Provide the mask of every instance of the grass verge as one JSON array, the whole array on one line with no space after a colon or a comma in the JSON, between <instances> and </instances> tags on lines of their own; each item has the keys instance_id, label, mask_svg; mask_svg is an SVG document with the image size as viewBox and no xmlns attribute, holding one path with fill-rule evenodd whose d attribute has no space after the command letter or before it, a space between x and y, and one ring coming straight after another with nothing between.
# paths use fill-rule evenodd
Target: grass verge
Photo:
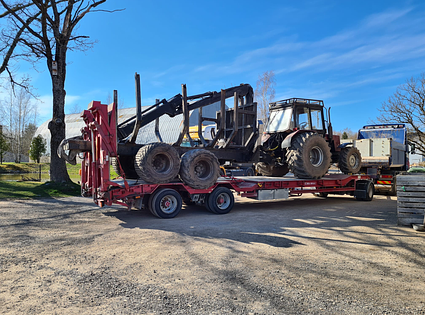
<instances>
[{"instance_id":1,"label":"grass verge","mask_svg":"<svg viewBox=\"0 0 425 315\"><path fill-rule=\"evenodd\" d=\"M0 199L30 199L37 198L60 197L78 196L82 193L79 185L75 183L58 184L51 182L34 182L26 181L22 182L6 181L0 181Z\"/></svg>"},{"instance_id":2,"label":"grass verge","mask_svg":"<svg viewBox=\"0 0 425 315\"><path fill-rule=\"evenodd\" d=\"M73 182L65 184L59 184L51 182L23 181L0 181L0 199L26 199L39 198L58 197L79 196L81 193L80 185L76 183L80 180L79 171L81 167L81 164L73 165L67 163L67 170L70 177ZM39 164L33 163L4 163L0 165L0 174L11 173L22 174L35 173L39 172L40 164L42 173L48 174L50 166L50 163L43 163ZM111 173L110 177L114 178L118 177L117 173L111 168ZM33 177L37 178L37 176L26 176L29 178Z\"/></svg>"}]
</instances>

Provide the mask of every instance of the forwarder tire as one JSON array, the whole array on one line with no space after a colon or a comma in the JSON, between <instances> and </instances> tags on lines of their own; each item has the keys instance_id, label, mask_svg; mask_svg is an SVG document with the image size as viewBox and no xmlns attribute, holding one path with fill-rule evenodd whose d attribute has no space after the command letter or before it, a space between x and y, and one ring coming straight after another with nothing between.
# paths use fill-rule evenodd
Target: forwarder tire
<instances>
[{"instance_id":1,"label":"forwarder tire","mask_svg":"<svg viewBox=\"0 0 425 315\"><path fill-rule=\"evenodd\" d=\"M270 165L266 163L262 162L258 162L255 166L257 174L260 174L264 176L281 177L285 175L289 172L289 169L287 165Z\"/></svg>"},{"instance_id":2,"label":"forwarder tire","mask_svg":"<svg viewBox=\"0 0 425 315\"><path fill-rule=\"evenodd\" d=\"M181 166L179 176L184 183L192 188L197 189L205 189L211 187L217 180L219 176L219 170L220 166L217 157L212 153L206 150L202 149L195 149L187 152L182 156L181 161Z\"/></svg>"},{"instance_id":3,"label":"forwarder tire","mask_svg":"<svg viewBox=\"0 0 425 315\"><path fill-rule=\"evenodd\" d=\"M136 179L139 177L136 172L134 164L135 158L134 156L128 156L125 155L121 156L117 157L119 158L113 157L111 157L111 164L113 169L118 175L123 176L123 172L126 179ZM119 166L118 160L118 158L121 165L122 171L121 170Z\"/></svg>"},{"instance_id":4,"label":"forwarder tire","mask_svg":"<svg viewBox=\"0 0 425 315\"><path fill-rule=\"evenodd\" d=\"M361 154L359 150L357 148L353 147L348 147L342 149L339 156L338 166L341 171L345 174L356 174L360 171L361 165Z\"/></svg>"},{"instance_id":5,"label":"forwarder tire","mask_svg":"<svg viewBox=\"0 0 425 315\"><path fill-rule=\"evenodd\" d=\"M176 149L170 145L165 143L151 143L153 144L148 144L140 148L136 155L135 162L135 169L139 178L146 182L159 184L162 183L166 183L172 181L178 174L180 166L180 160L179 155Z\"/></svg>"},{"instance_id":6,"label":"forwarder tire","mask_svg":"<svg viewBox=\"0 0 425 315\"><path fill-rule=\"evenodd\" d=\"M324 176L330 168L331 160L331 154L329 145L321 135L309 132L296 135L292 140L292 145L287 151L286 155L287 163L291 172L294 173L295 177L302 179L318 179Z\"/></svg>"}]
</instances>

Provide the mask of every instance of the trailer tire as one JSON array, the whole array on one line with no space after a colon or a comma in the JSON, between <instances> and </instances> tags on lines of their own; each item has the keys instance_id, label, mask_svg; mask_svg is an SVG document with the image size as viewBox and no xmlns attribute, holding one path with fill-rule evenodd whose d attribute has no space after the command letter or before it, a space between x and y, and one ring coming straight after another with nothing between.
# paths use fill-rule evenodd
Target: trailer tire
<instances>
[{"instance_id":1,"label":"trailer tire","mask_svg":"<svg viewBox=\"0 0 425 315\"><path fill-rule=\"evenodd\" d=\"M170 145L165 143L151 143L153 144L148 144L140 148L136 155L134 164L138 177L149 183L157 183L155 184L171 182L178 174L180 166L180 160L179 155L176 149Z\"/></svg>"},{"instance_id":2,"label":"trailer tire","mask_svg":"<svg viewBox=\"0 0 425 315\"><path fill-rule=\"evenodd\" d=\"M196 149L186 152L182 157L181 162L181 166L179 176L182 181L187 185L195 189L205 189L210 187L215 184L219 176L219 170L220 166L217 157L212 153L206 150L202 149Z\"/></svg>"},{"instance_id":3,"label":"trailer tire","mask_svg":"<svg viewBox=\"0 0 425 315\"><path fill-rule=\"evenodd\" d=\"M314 195L318 196L316 197L327 198L328 197L328 193L324 192L320 192Z\"/></svg>"},{"instance_id":4,"label":"trailer tire","mask_svg":"<svg viewBox=\"0 0 425 315\"><path fill-rule=\"evenodd\" d=\"M133 156L122 155L122 156L115 157L111 157L111 164L113 169L118 175L123 177L123 173L122 173L118 162L120 162L122 170L123 170L125 178L128 179L136 179L139 177L135 169L134 160L135 162L135 157Z\"/></svg>"},{"instance_id":5,"label":"trailer tire","mask_svg":"<svg viewBox=\"0 0 425 315\"><path fill-rule=\"evenodd\" d=\"M173 218L178 215L181 210L182 206L182 199L179 193L172 189L164 188L166 189L161 189L156 191L149 199L149 209L151 213L160 218L168 219L169 218Z\"/></svg>"},{"instance_id":6,"label":"trailer tire","mask_svg":"<svg viewBox=\"0 0 425 315\"><path fill-rule=\"evenodd\" d=\"M225 214L229 213L232 209L234 205L234 198L233 194L229 188L223 187L217 187L213 192L208 195L205 202L205 205L208 210L216 214Z\"/></svg>"},{"instance_id":7,"label":"trailer tire","mask_svg":"<svg viewBox=\"0 0 425 315\"><path fill-rule=\"evenodd\" d=\"M346 147L348 148L343 148L340 152L338 163L338 166L341 171L345 174L356 174L360 171L361 165L361 154L359 150L357 148L353 147Z\"/></svg>"},{"instance_id":8,"label":"trailer tire","mask_svg":"<svg viewBox=\"0 0 425 315\"><path fill-rule=\"evenodd\" d=\"M294 173L295 177L302 179L318 179L324 176L330 168L331 160L331 153L329 145L323 137L317 134L308 131L307 133L297 134L292 140L291 148L287 150L286 157L287 163L291 172Z\"/></svg>"},{"instance_id":9,"label":"trailer tire","mask_svg":"<svg viewBox=\"0 0 425 315\"><path fill-rule=\"evenodd\" d=\"M356 184L356 189L365 191L365 197L357 197L355 198L359 201L371 201L373 200L374 192L374 185L372 181L361 181Z\"/></svg>"}]
</instances>

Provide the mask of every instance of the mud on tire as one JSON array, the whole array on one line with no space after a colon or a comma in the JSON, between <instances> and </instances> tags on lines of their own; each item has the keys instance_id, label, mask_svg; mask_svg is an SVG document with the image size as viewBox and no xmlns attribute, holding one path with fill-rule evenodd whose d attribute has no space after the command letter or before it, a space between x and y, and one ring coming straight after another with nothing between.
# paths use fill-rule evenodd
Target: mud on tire
<instances>
[{"instance_id":1,"label":"mud on tire","mask_svg":"<svg viewBox=\"0 0 425 315\"><path fill-rule=\"evenodd\" d=\"M179 155L176 149L170 145L165 143L151 143L153 144L148 144L139 149L136 155L134 164L138 177L149 183L165 183L174 179L178 174L180 166L180 160Z\"/></svg>"},{"instance_id":2,"label":"mud on tire","mask_svg":"<svg viewBox=\"0 0 425 315\"><path fill-rule=\"evenodd\" d=\"M321 135L309 132L296 135L292 140L292 144L291 148L287 150L286 157L290 171L294 173L295 177L303 179L318 179L325 175L330 167L331 161L331 154L329 145Z\"/></svg>"},{"instance_id":3,"label":"mud on tire","mask_svg":"<svg viewBox=\"0 0 425 315\"><path fill-rule=\"evenodd\" d=\"M359 150L357 148L353 147L346 147L348 148L343 148L340 153L338 164L339 169L344 173L347 174L351 174L349 173L355 174L359 172L361 167L361 154Z\"/></svg>"},{"instance_id":4,"label":"mud on tire","mask_svg":"<svg viewBox=\"0 0 425 315\"><path fill-rule=\"evenodd\" d=\"M123 172L126 179L136 179L139 177L136 172L134 164L135 158L134 156L120 156L117 158L118 157L111 157L111 164L113 169L118 175L123 176ZM121 170L119 166L118 159L121 165L122 171Z\"/></svg>"},{"instance_id":5,"label":"mud on tire","mask_svg":"<svg viewBox=\"0 0 425 315\"><path fill-rule=\"evenodd\" d=\"M181 160L181 164L179 176L184 183L192 188L199 189L205 189L210 187L216 182L219 175L219 162L216 156L212 153L206 150L200 149L195 149L187 152L182 156Z\"/></svg>"}]
</instances>

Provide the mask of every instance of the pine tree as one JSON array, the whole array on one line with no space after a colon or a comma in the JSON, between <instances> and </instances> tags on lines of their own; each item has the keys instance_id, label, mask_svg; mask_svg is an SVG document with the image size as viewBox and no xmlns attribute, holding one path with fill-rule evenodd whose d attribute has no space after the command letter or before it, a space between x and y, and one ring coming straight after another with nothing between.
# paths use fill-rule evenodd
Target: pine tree
<instances>
[{"instance_id":1,"label":"pine tree","mask_svg":"<svg viewBox=\"0 0 425 315\"><path fill-rule=\"evenodd\" d=\"M40 163L40 159L42 155L46 152L46 142L44 138L40 135L36 136L38 137L33 138L29 152L30 158L38 163Z\"/></svg>"}]
</instances>

